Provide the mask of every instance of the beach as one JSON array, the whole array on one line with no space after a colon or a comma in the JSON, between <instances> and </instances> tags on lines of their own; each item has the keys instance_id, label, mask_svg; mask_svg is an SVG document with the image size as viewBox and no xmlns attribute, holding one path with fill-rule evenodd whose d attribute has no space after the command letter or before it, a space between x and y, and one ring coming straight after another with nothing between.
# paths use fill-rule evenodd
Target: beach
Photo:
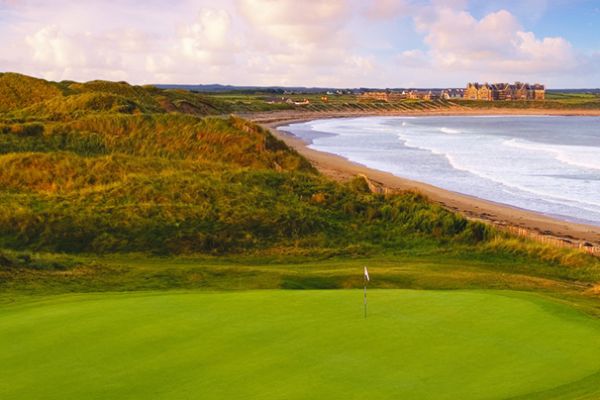
<instances>
[{"instance_id":1,"label":"beach","mask_svg":"<svg viewBox=\"0 0 600 400\"><path fill-rule=\"evenodd\" d=\"M257 116L253 119L267 128L277 137L304 156L324 175L339 181L344 181L360 175L366 177L374 187L387 192L413 190L421 193L433 201L452 211L458 212L468 218L480 220L525 236L548 238L559 244L576 247L589 248L600 245L600 227L561 220L547 215L443 189L424 183L408 179L352 162L337 155L315 150L308 147L307 143L293 135L278 128L291 123L308 121L314 119L367 116L363 113L319 113L315 114L286 112ZM551 110L491 110L496 112L470 112L443 112L376 114L389 116L472 115L600 115L598 112Z\"/></svg>"}]
</instances>

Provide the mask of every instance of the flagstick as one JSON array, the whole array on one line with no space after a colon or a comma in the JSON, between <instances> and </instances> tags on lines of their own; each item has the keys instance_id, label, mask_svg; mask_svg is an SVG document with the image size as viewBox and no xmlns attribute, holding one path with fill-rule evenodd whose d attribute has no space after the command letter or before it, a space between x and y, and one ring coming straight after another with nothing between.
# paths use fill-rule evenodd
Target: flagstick
<instances>
[{"instance_id":1,"label":"flagstick","mask_svg":"<svg viewBox=\"0 0 600 400\"><path fill-rule=\"evenodd\" d=\"M367 316L367 280L365 276L364 278L364 317L366 320Z\"/></svg>"}]
</instances>

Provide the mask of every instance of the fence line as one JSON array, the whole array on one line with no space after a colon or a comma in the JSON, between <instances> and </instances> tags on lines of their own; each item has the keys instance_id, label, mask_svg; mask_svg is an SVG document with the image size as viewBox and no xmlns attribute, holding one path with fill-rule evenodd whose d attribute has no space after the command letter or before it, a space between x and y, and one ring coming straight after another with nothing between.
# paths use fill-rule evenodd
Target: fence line
<instances>
[{"instance_id":1,"label":"fence line","mask_svg":"<svg viewBox=\"0 0 600 400\"><path fill-rule=\"evenodd\" d=\"M538 242L559 247L577 249L596 256L600 256L600 246L596 246L586 241L573 241L569 239L563 239L556 237L545 235L529 229L508 225L494 224L499 229L508 232L517 236L528 238Z\"/></svg>"}]
</instances>

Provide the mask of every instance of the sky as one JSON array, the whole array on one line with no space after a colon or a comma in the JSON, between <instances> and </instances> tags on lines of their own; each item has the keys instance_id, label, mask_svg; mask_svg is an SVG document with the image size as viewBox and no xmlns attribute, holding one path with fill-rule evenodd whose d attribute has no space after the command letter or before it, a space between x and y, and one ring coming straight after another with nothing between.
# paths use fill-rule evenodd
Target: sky
<instances>
[{"instance_id":1,"label":"sky","mask_svg":"<svg viewBox=\"0 0 600 400\"><path fill-rule=\"evenodd\" d=\"M462 87L469 81L490 82L519 81L544 83L550 88L600 88L600 0L216 0L144 0L0 0L0 71L14 71L47 79L86 81L95 79L122 80L137 84L150 83L265 85L340 87Z\"/></svg>"}]
</instances>

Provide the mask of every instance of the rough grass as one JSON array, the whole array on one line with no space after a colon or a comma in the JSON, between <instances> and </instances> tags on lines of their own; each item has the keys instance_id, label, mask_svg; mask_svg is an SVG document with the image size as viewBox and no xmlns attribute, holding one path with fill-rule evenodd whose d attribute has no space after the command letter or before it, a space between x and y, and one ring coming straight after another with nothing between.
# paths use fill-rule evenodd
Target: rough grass
<instances>
[{"instance_id":1,"label":"rough grass","mask_svg":"<svg viewBox=\"0 0 600 400\"><path fill-rule=\"evenodd\" d=\"M51 83L44 80L30 77L14 73L0 73L0 113L18 109L62 95L61 91L56 84Z\"/></svg>"},{"instance_id":2,"label":"rough grass","mask_svg":"<svg viewBox=\"0 0 600 400\"><path fill-rule=\"evenodd\" d=\"M298 253L321 249L363 254L379 249L406 246L408 241L427 244L454 241L475 244L487 238L486 229L429 203L423 197L410 193L388 197L371 194L361 178L344 186L321 177L306 160L262 128L238 118L202 118L178 114L135 115L92 113L70 121L5 124L0 137L4 154L0 157L0 233L0 246L21 249L73 252L115 252L148 251L164 254L197 253L225 253L287 248L289 252Z\"/></svg>"},{"instance_id":3,"label":"rough grass","mask_svg":"<svg viewBox=\"0 0 600 400\"><path fill-rule=\"evenodd\" d=\"M210 290L303 289L341 289L362 287L362 266L368 265L372 275L376 277L370 285L375 288L443 289L506 289L547 293L591 314L600 315L600 306L594 286L600 279L600 266L573 267L536 261L524 255L510 256L501 253L494 255L488 252L476 254L468 246L461 249L454 245L443 248L433 245L427 247L417 242L412 248L395 254L348 257L348 251L341 249L316 249L293 255L284 255L280 253L210 257L203 256L169 257L149 257L143 254L92 256L4 251L0 261L0 292L5 294L4 301L20 296L78 292L164 290Z\"/></svg>"}]
</instances>

